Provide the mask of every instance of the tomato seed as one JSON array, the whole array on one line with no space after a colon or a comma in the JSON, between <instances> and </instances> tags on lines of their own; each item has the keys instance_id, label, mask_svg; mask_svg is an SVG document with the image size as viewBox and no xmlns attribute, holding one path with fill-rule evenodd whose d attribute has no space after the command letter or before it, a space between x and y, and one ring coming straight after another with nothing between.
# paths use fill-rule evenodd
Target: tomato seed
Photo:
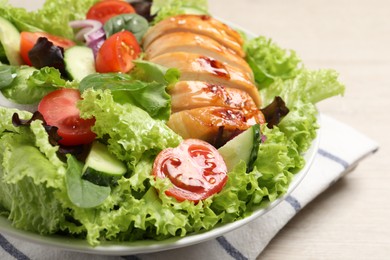
<instances>
[{"instance_id":1,"label":"tomato seed","mask_svg":"<svg viewBox=\"0 0 390 260\"><path fill-rule=\"evenodd\" d=\"M175 158L171 158L170 161L170 162L172 165L173 166L177 167L181 165L181 160L177 158L173 157Z\"/></svg>"}]
</instances>

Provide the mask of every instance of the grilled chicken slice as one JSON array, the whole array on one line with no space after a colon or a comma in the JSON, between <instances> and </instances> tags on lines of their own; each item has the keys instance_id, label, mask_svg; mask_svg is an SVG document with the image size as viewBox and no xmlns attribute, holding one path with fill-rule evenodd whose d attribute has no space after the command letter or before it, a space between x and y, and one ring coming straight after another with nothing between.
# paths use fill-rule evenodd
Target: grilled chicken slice
<instances>
[{"instance_id":1,"label":"grilled chicken slice","mask_svg":"<svg viewBox=\"0 0 390 260\"><path fill-rule=\"evenodd\" d=\"M165 19L149 29L143 38L143 45L144 49L147 49L151 43L161 36L171 33L178 32L190 32L210 37L233 51L240 56L244 58L245 54L242 48L243 41L240 35L235 31L225 24L209 16L203 15L180 15Z\"/></svg>"},{"instance_id":2,"label":"grilled chicken slice","mask_svg":"<svg viewBox=\"0 0 390 260\"><path fill-rule=\"evenodd\" d=\"M240 89L246 91L252 98L259 108L261 105L261 99L257 89L253 82L246 73L236 67L225 64L217 60L201 55L183 52L177 52L173 53L167 53L150 59L150 61L169 68L177 68L180 70L181 74L180 80L185 81L204 81L211 84L222 85L227 87Z\"/></svg>"},{"instance_id":3,"label":"grilled chicken slice","mask_svg":"<svg viewBox=\"0 0 390 260\"><path fill-rule=\"evenodd\" d=\"M246 114L243 110L226 108L222 107L209 106L207 107L197 108L189 110L185 110L172 114L167 124L171 129L183 137L184 139L189 138L197 138L208 142L214 145L224 143L239 133L247 129L251 126L258 123L263 124L265 121L261 111Z\"/></svg>"},{"instance_id":4,"label":"grilled chicken slice","mask_svg":"<svg viewBox=\"0 0 390 260\"><path fill-rule=\"evenodd\" d=\"M206 36L188 32L176 32L163 35L151 43L146 50L145 55L145 59L151 59L159 55L175 52L184 52L193 53L209 57L239 68L247 73L250 78L253 79L253 73L247 62L243 58L236 55L232 51L211 38Z\"/></svg>"},{"instance_id":5,"label":"grilled chicken slice","mask_svg":"<svg viewBox=\"0 0 390 260\"><path fill-rule=\"evenodd\" d=\"M173 113L185 110L207 106L215 106L236 109L240 109L245 112L258 110L252 98L244 91L239 89L229 88L222 86L200 81L179 81L168 91L171 96L172 111Z\"/></svg>"}]
</instances>

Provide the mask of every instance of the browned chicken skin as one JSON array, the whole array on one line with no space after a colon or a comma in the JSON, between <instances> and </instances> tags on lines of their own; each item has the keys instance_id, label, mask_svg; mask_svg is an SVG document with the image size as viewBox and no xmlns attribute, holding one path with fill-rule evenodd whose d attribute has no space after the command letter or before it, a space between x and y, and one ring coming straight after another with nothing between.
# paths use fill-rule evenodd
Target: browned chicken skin
<instances>
[{"instance_id":1,"label":"browned chicken skin","mask_svg":"<svg viewBox=\"0 0 390 260\"><path fill-rule=\"evenodd\" d=\"M244 57L245 54L242 48L243 40L239 34L228 26L209 16L203 15L180 15L163 20L148 30L143 39L143 45L144 49L147 49L151 43L161 36L171 33L180 32L190 32L210 37L230 49L239 56Z\"/></svg>"},{"instance_id":2,"label":"browned chicken skin","mask_svg":"<svg viewBox=\"0 0 390 260\"><path fill-rule=\"evenodd\" d=\"M241 89L247 92L253 99L258 106L261 106L261 100L257 89L251 78L243 71L240 68L226 64L212 58L186 52L176 52L172 53L168 53L149 59L153 62L169 68L178 68L181 72L180 80L194 80L205 81L214 84L222 85L233 88Z\"/></svg>"},{"instance_id":3,"label":"browned chicken skin","mask_svg":"<svg viewBox=\"0 0 390 260\"><path fill-rule=\"evenodd\" d=\"M263 115L254 111L250 112L239 109L233 109L224 107L212 106L205 106L207 107L196 108L188 110L185 110L172 114L167 124L172 130L181 135L184 139L191 138L195 138L203 140L215 145L218 141L217 138L226 141L253 125L260 123L261 124L265 123Z\"/></svg>"},{"instance_id":4,"label":"browned chicken skin","mask_svg":"<svg viewBox=\"0 0 390 260\"><path fill-rule=\"evenodd\" d=\"M146 50L145 54L146 59L152 59L159 55L176 52L184 52L196 54L203 56L209 57L232 66L235 66L247 73L249 78L253 79L253 73L247 62L241 57L237 55L230 49L222 45L218 42L209 37L202 35L189 32L176 32L164 35L152 42Z\"/></svg>"},{"instance_id":5,"label":"browned chicken skin","mask_svg":"<svg viewBox=\"0 0 390 260\"><path fill-rule=\"evenodd\" d=\"M242 47L243 41L239 34L228 26L209 16L195 15L179 15L160 22L149 30L144 37L143 44L146 59L150 61L166 67L179 69L181 74L179 82L169 89L172 100L172 115L167 123L169 127L184 138L197 138L218 146L255 124L265 124L265 119L259 108L261 104L261 99L253 78L253 73L249 66L243 58L244 54Z\"/></svg>"},{"instance_id":6,"label":"browned chicken skin","mask_svg":"<svg viewBox=\"0 0 390 260\"><path fill-rule=\"evenodd\" d=\"M179 111L202 107L210 105L229 108L245 110L247 111L252 110L258 110L256 105L253 100L248 94L247 92L239 89L231 88L202 81L180 81L173 86L169 91L172 101L172 112L174 113Z\"/></svg>"}]
</instances>

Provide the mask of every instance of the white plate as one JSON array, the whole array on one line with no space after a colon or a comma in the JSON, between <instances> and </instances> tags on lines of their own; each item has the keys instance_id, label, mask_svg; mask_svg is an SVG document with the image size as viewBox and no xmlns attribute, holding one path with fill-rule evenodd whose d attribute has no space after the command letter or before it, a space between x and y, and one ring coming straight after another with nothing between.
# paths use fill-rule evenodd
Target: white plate
<instances>
[{"instance_id":1,"label":"white plate","mask_svg":"<svg viewBox=\"0 0 390 260\"><path fill-rule=\"evenodd\" d=\"M320 131L317 131L317 137L313 142L311 148L305 153L304 157L306 161L306 165L301 171L296 174L285 195L271 203L268 207L256 210L252 215L240 220L215 227L211 230L186 236L182 238L172 238L162 241L155 241L148 240L132 242L105 242L96 247L92 247L84 240L70 238L58 236L42 236L38 234L25 231L14 228L8 220L4 217L0 217L0 232L24 240L43 245L50 246L71 251L95 254L108 255L127 255L143 253L150 253L183 247L203 242L215 238L240 227L254 220L269 211L278 204L297 187L306 175L311 166L318 149L320 136Z\"/></svg>"},{"instance_id":2,"label":"white plate","mask_svg":"<svg viewBox=\"0 0 390 260\"><path fill-rule=\"evenodd\" d=\"M103 255L128 255L144 253L149 253L178 248L192 245L218 237L226 233L236 229L252 221L268 212L278 204L296 188L306 175L311 165L318 150L320 131L317 131L317 137L313 142L310 149L305 153L304 157L306 161L305 167L295 175L285 195L272 202L268 207L259 209L253 212L253 214L243 219L230 223L217 226L211 230L200 233L192 234L186 236L182 238L172 238L161 241L147 240L132 242L104 242L98 246L94 247L90 246L86 240L75 239L62 236L44 236L34 233L17 229L12 226L10 221L3 216L0 216L0 232L20 239L42 245L50 246L70 251ZM250 37L253 37L253 34L249 33L244 29L225 21L223 21L231 26L244 32ZM19 2L15 0L11 2Z\"/></svg>"}]
</instances>

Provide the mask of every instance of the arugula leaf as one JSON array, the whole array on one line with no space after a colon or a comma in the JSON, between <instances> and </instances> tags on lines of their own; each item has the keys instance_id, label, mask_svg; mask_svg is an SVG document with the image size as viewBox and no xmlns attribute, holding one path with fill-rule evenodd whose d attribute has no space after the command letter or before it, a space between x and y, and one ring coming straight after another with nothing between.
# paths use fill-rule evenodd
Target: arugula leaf
<instances>
[{"instance_id":1,"label":"arugula leaf","mask_svg":"<svg viewBox=\"0 0 390 260\"><path fill-rule=\"evenodd\" d=\"M69 198L73 204L81 208L91 208L96 207L103 203L108 196L109 196L111 192L111 188L108 186L99 186L81 178L82 171L83 167L82 163L78 161L72 156L68 156L68 161L67 159L68 166L66 176L66 185Z\"/></svg>"}]
</instances>

